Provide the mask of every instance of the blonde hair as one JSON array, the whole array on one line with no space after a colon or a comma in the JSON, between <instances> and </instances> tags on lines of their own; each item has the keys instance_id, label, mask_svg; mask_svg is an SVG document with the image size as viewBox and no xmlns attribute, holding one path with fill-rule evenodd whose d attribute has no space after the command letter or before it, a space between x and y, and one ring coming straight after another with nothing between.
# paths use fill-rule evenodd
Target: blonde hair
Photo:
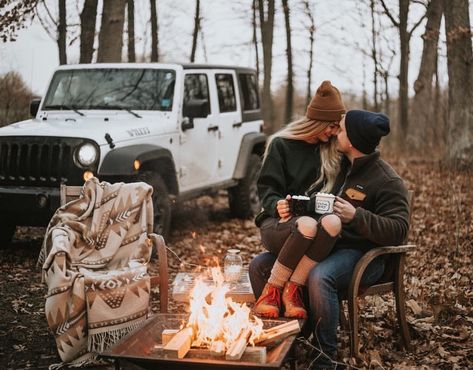
<instances>
[{"instance_id":1,"label":"blonde hair","mask_svg":"<svg viewBox=\"0 0 473 370\"><path fill-rule=\"evenodd\" d=\"M263 162L266 158L272 141L277 137L296 140L308 141L320 135L328 126L337 121L319 121L305 117L292 122L282 129L270 136L265 149ZM323 182L323 187L319 190L322 192L329 192L332 188L335 182L336 177L339 171L341 156L336 149L335 140L332 139L327 143L320 142L321 170L320 175L316 180L309 188L309 190Z\"/></svg>"}]
</instances>

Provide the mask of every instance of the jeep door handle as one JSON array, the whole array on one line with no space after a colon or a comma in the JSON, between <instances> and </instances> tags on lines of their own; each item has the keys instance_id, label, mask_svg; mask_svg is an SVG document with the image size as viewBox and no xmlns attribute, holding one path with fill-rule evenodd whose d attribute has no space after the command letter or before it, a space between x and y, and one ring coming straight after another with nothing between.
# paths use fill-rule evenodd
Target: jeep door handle
<instances>
[{"instance_id":1,"label":"jeep door handle","mask_svg":"<svg viewBox=\"0 0 473 370\"><path fill-rule=\"evenodd\" d=\"M242 126L242 122L237 122L239 123L234 123L232 126L233 128L237 128Z\"/></svg>"},{"instance_id":2,"label":"jeep door handle","mask_svg":"<svg viewBox=\"0 0 473 370\"><path fill-rule=\"evenodd\" d=\"M217 131L219 128L219 126L217 125L213 126L210 126L207 128L208 132L213 131Z\"/></svg>"}]
</instances>

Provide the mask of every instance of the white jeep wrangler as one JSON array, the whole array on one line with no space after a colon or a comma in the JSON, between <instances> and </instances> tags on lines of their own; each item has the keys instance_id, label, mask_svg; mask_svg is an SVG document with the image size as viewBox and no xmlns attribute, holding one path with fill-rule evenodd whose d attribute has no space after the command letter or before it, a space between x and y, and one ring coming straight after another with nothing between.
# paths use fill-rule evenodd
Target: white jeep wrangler
<instances>
[{"instance_id":1,"label":"white jeep wrangler","mask_svg":"<svg viewBox=\"0 0 473 370\"><path fill-rule=\"evenodd\" d=\"M59 205L60 184L80 185L92 175L109 182L145 181L153 186L154 222L156 232L167 236L170 228L172 201L192 198L217 189L228 189L231 213L240 218L252 217L260 208L256 187L256 182L266 139L263 133L257 79L254 69L235 67L187 64L88 64L60 66L54 73L44 99L32 101L30 109L33 119L12 124L0 129L0 248L10 241L17 225L45 225Z\"/></svg>"}]
</instances>

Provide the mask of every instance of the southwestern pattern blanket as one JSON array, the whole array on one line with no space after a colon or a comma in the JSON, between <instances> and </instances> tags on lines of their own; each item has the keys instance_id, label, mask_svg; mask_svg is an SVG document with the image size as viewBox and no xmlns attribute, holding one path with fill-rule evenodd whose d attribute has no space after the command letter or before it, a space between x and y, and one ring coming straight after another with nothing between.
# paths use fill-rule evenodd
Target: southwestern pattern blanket
<instances>
[{"instance_id":1,"label":"southwestern pattern blanket","mask_svg":"<svg viewBox=\"0 0 473 370\"><path fill-rule=\"evenodd\" d=\"M48 324L54 334L60 358L66 363L83 364L94 358L94 354L101 351L141 324L147 317L149 309L150 282L147 267L151 254L151 241L147 238L153 227L152 187L144 183L119 183L111 184L92 178L85 183L80 198L72 201L58 209L48 225L39 259L43 269L43 278L48 286L45 309Z\"/></svg>"}]
</instances>

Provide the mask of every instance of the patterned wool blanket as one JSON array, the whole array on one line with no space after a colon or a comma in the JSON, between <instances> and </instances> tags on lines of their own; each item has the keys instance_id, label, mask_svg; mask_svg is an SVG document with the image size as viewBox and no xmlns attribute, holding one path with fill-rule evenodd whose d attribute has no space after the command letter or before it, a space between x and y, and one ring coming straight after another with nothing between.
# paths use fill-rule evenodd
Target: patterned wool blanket
<instances>
[{"instance_id":1,"label":"patterned wool blanket","mask_svg":"<svg viewBox=\"0 0 473 370\"><path fill-rule=\"evenodd\" d=\"M54 334L59 354L64 363L80 365L88 362L107 347L138 326L148 317L150 284L147 267L151 254L151 243L147 235L152 232L153 210L151 196L153 188L144 183L125 184L121 183L111 184L92 178L84 184L80 198L72 201L58 209L52 218L47 229L39 260L43 269L43 278L48 287L45 310L49 327Z\"/></svg>"}]
</instances>

